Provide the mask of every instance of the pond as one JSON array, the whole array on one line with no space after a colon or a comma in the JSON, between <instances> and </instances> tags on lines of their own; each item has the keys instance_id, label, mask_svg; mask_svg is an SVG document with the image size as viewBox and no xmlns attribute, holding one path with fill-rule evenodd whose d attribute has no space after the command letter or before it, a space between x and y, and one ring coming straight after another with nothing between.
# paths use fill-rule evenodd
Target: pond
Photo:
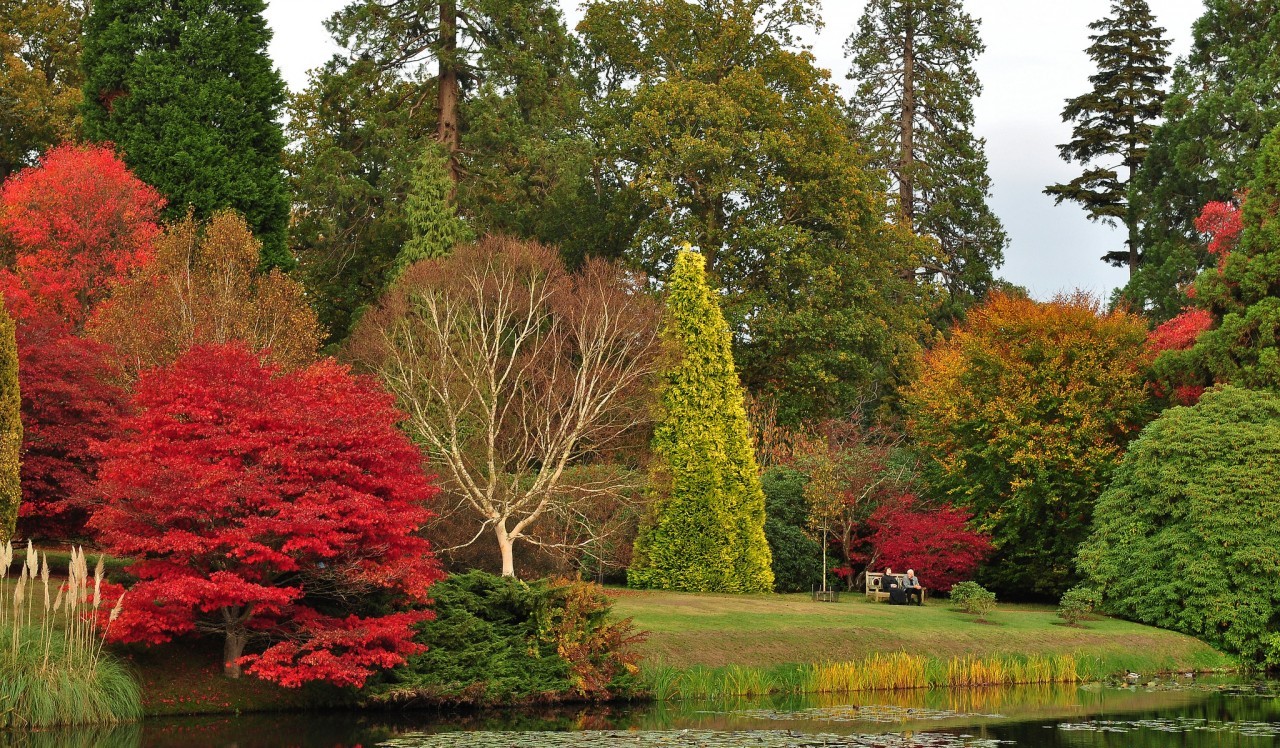
<instances>
[{"instance_id":1,"label":"pond","mask_svg":"<svg viewBox=\"0 0 1280 748\"><path fill-rule=\"evenodd\" d=\"M519 711L493 710L455 714L423 712L238 716L155 720L114 729L4 735L0 745L154 748L349 748L353 746L396 748L594 748L598 746L633 746L637 748L817 748L994 748L1001 746L1171 748L1280 747L1280 683L1242 683L1219 679L1166 678L1138 686L1036 686L990 689L945 690L840 696L789 697Z\"/></svg>"}]
</instances>

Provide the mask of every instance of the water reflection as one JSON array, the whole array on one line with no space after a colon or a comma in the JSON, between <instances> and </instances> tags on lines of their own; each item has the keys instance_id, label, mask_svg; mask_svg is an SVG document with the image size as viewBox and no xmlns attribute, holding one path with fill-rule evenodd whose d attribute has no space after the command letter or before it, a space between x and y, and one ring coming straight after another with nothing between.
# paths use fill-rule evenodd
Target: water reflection
<instances>
[{"instance_id":1,"label":"water reflection","mask_svg":"<svg viewBox=\"0 0 1280 748\"><path fill-rule=\"evenodd\" d=\"M0 733L0 747L35 748L343 748L382 745L392 748L494 748L510 746L569 748L617 744L684 748L750 745L765 748L789 748L814 745L967 748L1013 745L1052 748L1215 748L1280 746L1280 691L1272 683L1262 688L1168 681L1157 688L1047 686L804 697L793 696L722 701L610 706L515 712L494 710L449 714L427 712L272 715L154 720L113 729Z\"/></svg>"}]
</instances>

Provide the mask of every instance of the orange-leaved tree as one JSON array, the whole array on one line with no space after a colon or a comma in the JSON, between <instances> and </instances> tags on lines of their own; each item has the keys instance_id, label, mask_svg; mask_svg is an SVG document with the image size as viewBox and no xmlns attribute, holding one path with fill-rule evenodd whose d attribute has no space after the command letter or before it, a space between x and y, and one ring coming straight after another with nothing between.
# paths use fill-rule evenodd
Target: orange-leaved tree
<instances>
[{"instance_id":1,"label":"orange-leaved tree","mask_svg":"<svg viewBox=\"0 0 1280 748\"><path fill-rule=\"evenodd\" d=\"M1150 415L1150 396L1144 379L1146 323L1140 317L1123 311L1105 312L1097 300L1080 292L1043 302L1001 294L994 295L924 358L921 376L905 393L910 432L927 458L926 472L935 496L972 511L977 528L989 532L997 552L981 577L1007 596L1058 595L1073 584L1075 549L1088 533L1094 499L1105 487L1127 443Z\"/></svg>"},{"instance_id":2,"label":"orange-leaved tree","mask_svg":"<svg viewBox=\"0 0 1280 748\"><path fill-rule=\"evenodd\" d=\"M238 341L267 354L268 361L292 370L316 361L322 331L300 283L276 269L260 272L260 244L241 215L223 210L202 225L189 215L168 227L157 245L155 258L133 274L99 308L90 323L90 335L112 346L119 366L128 379L136 379L143 371L172 362L194 345Z\"/></svg>"}]
</instances>

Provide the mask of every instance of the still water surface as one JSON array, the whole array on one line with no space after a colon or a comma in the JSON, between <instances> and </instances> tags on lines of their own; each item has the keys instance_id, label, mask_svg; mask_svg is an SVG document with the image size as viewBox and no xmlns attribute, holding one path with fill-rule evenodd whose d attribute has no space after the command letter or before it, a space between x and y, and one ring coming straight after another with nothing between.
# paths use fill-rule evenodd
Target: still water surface
<instances>
[{"instance_id":1,"label":"still water surface","mask_svg":"<svg viewBox=\"0 0 1280 748\"><path fill-rule=\"evenodd\" d=\"M154 720L111 730L0 736L0 745L124 748L339 748L383 746L387 748L595 748L599 746L646 748L817 748L995 748L999 746L1041 746L1045 748L1261 748L1280 745L1280 683L1241 684L1222 680L1163 679L1153 687L1047 686L835 696L781 697L729 701L558 709L528 712L490 711L450 715L428 712L282 715Z\"/></svg>"}]
</instances>

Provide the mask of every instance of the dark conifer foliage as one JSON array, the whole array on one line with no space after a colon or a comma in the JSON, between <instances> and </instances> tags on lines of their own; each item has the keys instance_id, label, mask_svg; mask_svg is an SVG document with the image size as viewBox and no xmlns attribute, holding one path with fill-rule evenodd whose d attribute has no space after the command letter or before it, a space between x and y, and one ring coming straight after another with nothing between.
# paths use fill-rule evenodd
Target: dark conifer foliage
<instances>
[{"instance_id":1,"label":"dark conifer foliage","mask_svg":"<svg viewBox=\"0 0 1280 748\"><path fill-rule=\"evenodd\" d=\"M973 136L973 102L982 91L973 63L985 49L979 34L979 22L964 11L961 0L871 0L844 49L854 64L849 76L858 86L851 103L855 122L872 155L874 165L887 171L893 184L892 207L914 231L938 241L934 256L925 258L918 272L944 286L950 298L941 311L944 318L983 297L994 282L994 270L1001 265L1007 240L1003 227L986 202L991 190L983 139Z\"/></svg>"},{"instance_id":2,"label":"dark conifer foliage","mask_svg":"<svg viewBox=\"0 0 1280 748\"><path fill-rule=\"evenodd\" d=\"M1176 316L1187 303L1184 291L1200 271L1218 262L1207 251L1194 223L1206 203L1232 200L1236 192L1247 186L1254 173L1255 155L1264 138L1280 121L1280 4L1280 0L1206 0L1204 14L1194 23L1192 51L1175 65L1169 97L1164 108L1165 121L1154 133L1146 159L1134 179L1131 195L1139 228L1140 267L1122 294L1133 307L1147 309L1158 321Z\"/></svg>"},{"instance_id":3,"label":"dark conifer foliage","mask_svg":"<svg viewBox=\"0 0 1280 748\"><path fill-rule=\"evenodd\" d=\"M263 17L265 0L196 0L178 3L155 0L95 0L86 27L83 61L85 74L84 121L86 135L92 140L114 142L135 174L167 196L171 217L180 217L193 205L197 219L206 219L219 209L232 208L244 214L262 244L263 265L289 268L294 263L286 245L290 205L280 158L285 142L278 116L285 100L285 85L266 52L271 35Z\"/></svg>"},{"instance_id":4,"label":"dark conifer foliage","mask_svg":"<svg viewBox=\"0 0 1280 748\"><path fill-rule=\"evenodd\" d=\"M1064 122L1074 123L1071 141L1058 147L1063 160L1083 165L1084 171L1070 182L1052 185L1043 190L1059 204L1066 200L1081 204L1090 220L1110 225L1122 224L1127 228L1126 249L1110 251L1101 258L1112 265L1129 268L1132 277L1138 266L1137 225L1128 200L1128 187L1145 157L1166 96L1163 85L1170 69L1166 62L1170 45L1145 0L1117 0L1112 4L1111 15L1089 25L1099 33L1089 36L1093 44L1086 50L1099 71L1089 78L1094 87L1089 92L1068 100L1062 114Z\"/></svg>"}]
</instances>

